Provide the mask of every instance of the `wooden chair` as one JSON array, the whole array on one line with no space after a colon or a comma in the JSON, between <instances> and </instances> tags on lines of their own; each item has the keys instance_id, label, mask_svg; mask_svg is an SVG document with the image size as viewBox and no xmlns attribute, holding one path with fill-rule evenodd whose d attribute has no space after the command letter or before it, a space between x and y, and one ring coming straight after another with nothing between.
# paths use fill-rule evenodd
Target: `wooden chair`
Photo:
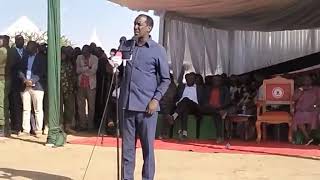
<instances>
[{"instance_id":1,"label":"wooden chair","mask_svg":"<svg viewBox=\"0 0 320 180\"><path fill-rule=\"evenodd\" d=\"M244 140L248 140L249 139L249 135L250 119L255 118L255 115L237 114L227 115L227 122L228 122L226 126L227 126L227 138L231 139L233 135L233 123L243 123L244 125L244 129L242 131L243 136Z\"/></svg>"},{"instance_id":2,"label":"wooden chair","mask_svg":"<svg viewBox=\"0 0 320 180\"><path fill-rule=\"evenodd\" d=\"M263 95L263 99L257 102L257 119L256 124L257 138L257 142L261 142L261 123L276 124L287 123L289 127L288 138L289 142L292 142L292 134L291 130L292 118L293 108L294 110L292 98L294 91L294 81L292 80L286 79L278 76L274 78L265 80L264 79L262 87ZM290 112L282 111L268 111L267 113L266 106L269 105L290 105ZM266 136L266 134L263 135Z\"/></svg>"}]
</instances>

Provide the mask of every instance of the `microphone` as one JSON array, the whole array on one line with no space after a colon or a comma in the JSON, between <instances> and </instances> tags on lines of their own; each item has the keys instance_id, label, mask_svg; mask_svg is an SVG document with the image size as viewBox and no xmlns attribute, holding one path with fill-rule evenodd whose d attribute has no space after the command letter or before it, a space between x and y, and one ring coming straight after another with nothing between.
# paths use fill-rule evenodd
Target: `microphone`
<instances>
[{"instance_id":1,"label":"microphone","mask_svg":"<svg viewBox=\"0 0 320 180\"><path fill-rule=\"evenodd\" d=\"M137 42L137 38L138 37L134 36L129 40L128 40L123 44L123 48L121 49L123 53L123 59L126 60L131 60L132 58L133 51L136 43Z\"/></svg>"},{"instance_id":2,"label":"microphone","mask_svg":"<svg viewBox=\"0 0 320 180\"><path fill-rule=\"evenodd\" d=\"M118 51L121 50L124 44L127 40L125 36L122 36L119 41L120 44L118 48Z\"/></svg>"},{"instance_id":3,"label":"microphone","mask_svg":"<svg viewBox=\"0 0 320 180\"><path fill-rule=\"evenodd\" d=\"M135 36L134 36L129 40L126 39L126 37L122 36L119 41L120 44L118 48L118 52L121 52L121 58L123 66L126 66L126 61L131 60L132 58L133 50L137 41L137 37ZM119 57L115 57L117 58L114 58L118 65L120 65L122 64L118 62L120 58Z\"/></svg>"}]
</instances>

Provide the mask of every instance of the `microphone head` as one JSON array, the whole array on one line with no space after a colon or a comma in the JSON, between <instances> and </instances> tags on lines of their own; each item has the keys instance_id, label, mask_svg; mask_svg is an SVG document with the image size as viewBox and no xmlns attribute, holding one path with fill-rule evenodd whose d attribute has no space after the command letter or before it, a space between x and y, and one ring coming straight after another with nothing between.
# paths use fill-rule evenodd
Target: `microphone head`
<instances>
[{"instance_id":1,"label":"microphone head","mask_svg":"<svg viewBox=\"0 0 320 180\"><path fill-rule=\"evenodd\" d=\"M126 41L126 37L124 36L122 36L119 41L121 43L125 42Z\"/></svg>"}]
</instances>

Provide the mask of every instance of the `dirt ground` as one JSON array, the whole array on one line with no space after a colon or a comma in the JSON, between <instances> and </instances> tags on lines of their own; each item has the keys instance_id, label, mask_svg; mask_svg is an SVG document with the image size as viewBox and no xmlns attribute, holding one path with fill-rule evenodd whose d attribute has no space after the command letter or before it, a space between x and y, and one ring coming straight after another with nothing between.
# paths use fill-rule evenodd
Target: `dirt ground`
<instances>
[{"instance_id":1,"label":"dirt ground","mask_svg":"<svg viewBox=\"0 0 320 180\"><path fill-rule=\"evenodd\" d=\"M320 161L316 160L264 155L252 155L212 153L210 154L204 153L158 150L156 152L156 163L157 167L155 180L255 180L316 180L320 179ZM0 139L0 179L27 180L31 179L36 180L81 180L93 146L67 144L62 148L51 148L43 146L46 136L39 139L32 137L19 138L14 136L9 139ZM97 147L87 174L85 180L116 180L116 148L102 147ZM141 171L142 161L141 150L137 149L137 159L135 176L137 180L141 179ZM69 136L68 139L76 137Z\"/></svg>"}]
</instances>

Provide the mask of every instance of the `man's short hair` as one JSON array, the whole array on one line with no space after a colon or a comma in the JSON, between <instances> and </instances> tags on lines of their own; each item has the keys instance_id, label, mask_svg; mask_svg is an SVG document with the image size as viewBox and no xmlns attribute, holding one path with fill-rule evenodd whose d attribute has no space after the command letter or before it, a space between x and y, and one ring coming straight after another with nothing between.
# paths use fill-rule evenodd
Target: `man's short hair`
<instances>
[{"instance_id":1,"label":"man's short hair","mask_svg":"<svg viewBox=\"0 0 320 180\"><path fill-rule=\"evenodd\" d=\"M24 39L24 37L20 34L19 34L15 36L15 39L21 39L19 38Z\"/></svg>"},{"instance_id":2,"label":"man's short hair","mask_svg":"<svg viewBox=\"0 0 320 180\"><path fill-rule=\"evenodd\" d=\"M27 47L29 45L35 45L33 46L38 47L38 43L35 41L30 41L27 43Z\"/></svg>"},{"instance_id":3,"label":"man's short hair","mask_svg":"<svg viewBox=\"0 0 320 180\"><path fill-rule=\"evenodd\" d=\"M192 78L191 77L195 78L196 77L196 73L192 72L188 73L185 75L185 78L190 78L188 77Z\"/></svg>"},{"instance_id":4,"label":"man's short hair","mask_svg":"<svg viewBox=\"0 0 320 180\"><path fill-rule=\"evenodd\" d=\"M11 38L7 35L5 35L3 36L5 40L9 41L10 39Z\"/></svg>"},{"instance_id":5,"label":"man's short hair","mask_svg":"<svg viewBox=\"0 0 320 180\"><path fill-rule=\"evenodd\" d=\"M152 18L148 15L144 14L141 14L137 17L146 17L146 24L152 28L153 28L154 24L154 22Z\"/></svg>"},{"instance_id":6,"label":"man's short hair","mask_svg":"<svg viewBox=\"0 0 320 180\"><path fill-rule=\"evenodd\" d=\"M111 52L115 52L116 54L117 50L114 48L113 48L109 51Z\"/></svg>"},{"instance_id":7,"label":"man's short hair","mask_svg":"<svg viewBox=\"0 0 320 180\"><path fill-rule=\"evenodd\" d=\"M83 46L82 49L86 48L91 49L89 45L87 45L87 44Z\"/></svg>"}]
</instances>

